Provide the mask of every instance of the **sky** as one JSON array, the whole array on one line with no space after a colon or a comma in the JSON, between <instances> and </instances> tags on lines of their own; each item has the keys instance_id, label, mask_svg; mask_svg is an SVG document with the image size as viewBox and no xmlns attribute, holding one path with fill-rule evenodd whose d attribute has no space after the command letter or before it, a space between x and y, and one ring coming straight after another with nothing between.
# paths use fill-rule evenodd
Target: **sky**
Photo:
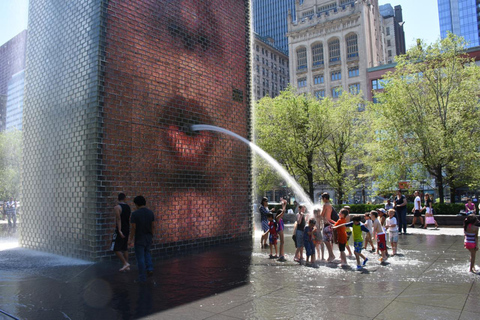
<instances>
[{"instance_id":1,"label":"sky","mask_svg":"<svg viewBox=\"0 0 480 320\"><path fill-rule=\"evenodd\" d=\"M379 0L379 5L389 3L393 6L398 5L402 5L403 13L405 36L407 49L414 45L417 38L423 39L427 43L435 42L440 36L438 13L437 0L394 0L390 1L384 0ZM23 30L27 28L28 14L28 0L0 0L0 46Z\"/></svg>"}]
</instances>

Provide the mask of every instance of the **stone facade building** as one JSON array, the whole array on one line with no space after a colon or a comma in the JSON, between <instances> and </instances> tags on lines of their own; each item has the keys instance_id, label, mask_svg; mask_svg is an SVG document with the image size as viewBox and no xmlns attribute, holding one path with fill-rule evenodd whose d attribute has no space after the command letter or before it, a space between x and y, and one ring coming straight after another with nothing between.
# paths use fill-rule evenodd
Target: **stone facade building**
<instances>
[{"instance_id":1,"label":"stone facade building","mask_svg":"<svg viewBox=\"0 0 480 320\"><path fill-rule=\"evenodd\" d=\"M288 31L290 64L290 83L302 93L310 93L319 98L327 96L337 98L343 89L355 93L362 91L364 95L367 91L367 69L387 63L387 52L385 47L384 22L379 9L378 0L305 0L296 2L296 16L289 15L289 27Z\"/></svg>"},{"instance_id":2,"label":"stone facade building","mask_svg":"<svg viewBox=\"0 0 480 320\"><path fill-rule=\"evenodd\" d=\"M253 55L253 94L255 101L256 101L267 95L274 97L278 95L280 91L285 89L289 81L288 58L287 54L280 49L276 47L273 39L263 37L257 34L254 34Z\"/></svg>"}]
</instances>

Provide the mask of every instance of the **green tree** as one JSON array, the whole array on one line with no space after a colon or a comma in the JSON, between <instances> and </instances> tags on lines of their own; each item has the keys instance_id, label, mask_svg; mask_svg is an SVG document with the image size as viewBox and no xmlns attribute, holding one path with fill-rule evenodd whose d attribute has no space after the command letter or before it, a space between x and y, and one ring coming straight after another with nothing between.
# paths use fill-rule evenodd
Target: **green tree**
<instances>
[{"instance_id":1,"label":"green tree","mask_svg":"<svg viewBox=\"0 0 480 320\"><path fill-rule=\"evenodd\" d=\"M362 161L364 154L365 125L363 108L365 101L361 98L361 94L353 94L345 92L336 100L332 100L328 98L324 99L321 103L326 104L330 114L329 126L332 133L325 142L319 153L319 163L321 163L321 170L318 170L318 178L324 181L335 190L337 203L342 203L346 200L349 193L359 184L364 182L365 168Z\"/></svg>"},{"instance_id":2,"label":"green tree","mask_svg":"<svg viewBox=\"0 0 480 320\"><path fill-rule=\"evenodd\" d=\"M11 131L0 133L0 199L5 199L11 197L19 199L18 198L21 192L21 171L22 149L22 131L15 130Z\"/></svg>"},{"instance_id":3,"label":"green tree","mask_svg":"<svg viewBox=\"0 0 480 320\"><path fill-rule=\"evenodd\" d=\"M448 185L452 188L468 184L473 185L478 179L478 167L480 136L478 125L480 118L478 94L480 75L479 67L465 54L464 41L450 33L446 38L428 46L420 41L404 55L396 57L397 65L395 71L385 75L385 90L375 95L379 103L371 106L371 115L375 136L371 151L372 157L373 174L385 185L394 185L400 178L423 179L420 175L424 167L435 179L440 201L444 203L444 187Z\"/></svg>"},{"instance_id":4,"label":"green tree","mask_svg":"<svg viewBox=\"0 0 480 320\"><path fill-rule=\"evenodd\" d=\"M255 128L256 143L284 166L289 173L296 178L299 183L307 192L310 198L314 200L314 172L318 165L314 160L318 155L322 146L331 133L331 129L328 108L328 103L322 103L308 94L297 94L293 88L289 87L278 96L274 98L264 97L256 104L255 117L256 121Z\"/></svg>"}]
</instances>

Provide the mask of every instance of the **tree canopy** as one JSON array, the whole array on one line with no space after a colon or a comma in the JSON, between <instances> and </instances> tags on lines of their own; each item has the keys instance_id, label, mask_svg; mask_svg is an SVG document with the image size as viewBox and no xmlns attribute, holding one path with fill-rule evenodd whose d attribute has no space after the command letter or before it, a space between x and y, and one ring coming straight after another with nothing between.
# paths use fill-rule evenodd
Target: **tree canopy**
<instances>
[{"instance_id":1,"label":"tree canopy","mask_svg":"<svg viewBox=\"0 0 480 320\"><path fill-rule=\"evenodd\" d=\"M423 180L425 169L435 179L440 201L444 201L444 188L447 184L453 191L456 187L478 185L480 133L479 129L480 113L478 92L480 81L480 68L465 53L465 45L462 39L450 34L445 38L431 45L420 42L404 55L396 57L396 70L384 76L384 91L374 94L379 103L371 105L369 115L372 122L373 143L370 150L372 156L371 161L374 176L383 188L395 185L400 179L411 180Z\"/></svg>"}]
</instances>

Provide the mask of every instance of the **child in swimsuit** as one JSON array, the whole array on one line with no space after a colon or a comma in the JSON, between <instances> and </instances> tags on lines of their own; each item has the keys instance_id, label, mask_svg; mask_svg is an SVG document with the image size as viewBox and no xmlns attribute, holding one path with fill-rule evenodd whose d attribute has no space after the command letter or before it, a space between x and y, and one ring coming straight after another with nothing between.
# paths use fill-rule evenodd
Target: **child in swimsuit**
<instances>
[{"instance_id":1,"label":"child in swimsuit","mask_svg":"<svg viewBox=\"0 0 480 320\"><path fill-rule=\"evenodd\" d=\"M476 215L469 215L464 221L464 231L465 235L464 246L466 249L470 251L470 267L469 272L476 273L475 267L475 263L476 251L478 251L478 227L474 225L477 221Z\"/></svg>"}]
</instances>

